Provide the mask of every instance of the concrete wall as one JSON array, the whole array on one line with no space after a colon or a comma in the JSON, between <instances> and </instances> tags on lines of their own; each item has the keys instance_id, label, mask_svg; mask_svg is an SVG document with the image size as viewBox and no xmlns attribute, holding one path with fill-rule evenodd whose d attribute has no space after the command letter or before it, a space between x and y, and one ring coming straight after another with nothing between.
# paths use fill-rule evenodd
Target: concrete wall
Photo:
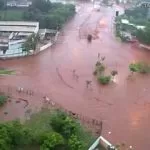
<instances>
[{"instance_id":1,"label":"concrete wall","mask_svg":"<svg viewBox=\"0 0 150 150\"><path fill-rule=\"evenodd\" d=\"M40 52L43 51L49 47L53 45L52 44L51 42L41 47L40 48Z\"/></svg>"}]
</instances>

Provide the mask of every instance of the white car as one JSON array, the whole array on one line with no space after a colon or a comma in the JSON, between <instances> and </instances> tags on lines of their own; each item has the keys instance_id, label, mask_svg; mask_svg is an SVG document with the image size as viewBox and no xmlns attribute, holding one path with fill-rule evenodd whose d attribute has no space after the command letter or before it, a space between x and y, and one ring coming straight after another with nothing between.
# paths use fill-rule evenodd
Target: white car
<instances>
[{"instance_id":1,"label":"white car","mask_svg":"<svg viewBox=\"0 0 150 150\"><path fill-rule=\"evenodd\" d=\"M97 2L95 3L94 4L94 8L95 10L100 11L100 4L101 3Z\"/></svg>"}]
</instances>

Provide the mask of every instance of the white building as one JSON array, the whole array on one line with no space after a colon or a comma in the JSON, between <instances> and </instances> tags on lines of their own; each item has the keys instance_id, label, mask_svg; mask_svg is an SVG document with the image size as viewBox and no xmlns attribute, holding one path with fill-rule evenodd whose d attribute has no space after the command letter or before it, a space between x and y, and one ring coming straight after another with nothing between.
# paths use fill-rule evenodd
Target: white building
<instances>
[{"instance_id":1,"label":"white building","mask_svg":"<svg viewBox=\"0 0 150 150\"><path fill-rule=\"evenodd\" d=\"M7 55L17 53L21 53L22 51L22 45L31 34L37 34L39 30L39 22L33 22L15 21L0 21L0 55Z\"/></svg>"},{"instance_id":2,"label":"white building","mask_svg":"<svg viewBox=\"0 0 150 150\"><path fill-rule=\"evenodd\" d=\"M122 19L121 22L123 24L130 25L138 29L143 29L141 30L145 29L145 26L142 26L130 23L129 20L125 19Z\"/></svg>"},{"instance_id":3,"label":"white building","mask_svg":"<svg viewBox=\"0 0 150 150\"><path fill-rule=\"evenodd\" d=\"M32 6L32 1L28 1L26 0L22 1L18 1L12 0L13 1L8 1L7 4L8 7L20 7L18 8L29 7L31 4Z\"/></svg>"}]
</instances>

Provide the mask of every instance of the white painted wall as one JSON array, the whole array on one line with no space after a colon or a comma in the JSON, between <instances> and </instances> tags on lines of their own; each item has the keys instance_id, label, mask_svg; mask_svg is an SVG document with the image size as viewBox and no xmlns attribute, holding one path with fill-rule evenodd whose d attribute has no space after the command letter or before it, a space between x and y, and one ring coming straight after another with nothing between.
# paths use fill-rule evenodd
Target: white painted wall
<instances>
[{"instance_id":1,"label":"white painted wall","mask_svg":"<svg viewBox=\"0 0 150 150\"><path fill-rule=\"evenodd\" d=\"M40 48L40 52L46 49L52 45L51 41L50 43L47 44L41 47Z\"/></svg>"},{"instance_id":2,"label":"white painted wall","mask_svg":"<svg viewBox=\"0 0 150 150\"><path fill-rule=\"evenodd\" d=\"M95 149L101 142L102 146L104 146L106 149L108 146L112 146L112 144L103 137L101 136L97 138L97 139L88 150L95 150Z\"/></svg>"}]
</instances>

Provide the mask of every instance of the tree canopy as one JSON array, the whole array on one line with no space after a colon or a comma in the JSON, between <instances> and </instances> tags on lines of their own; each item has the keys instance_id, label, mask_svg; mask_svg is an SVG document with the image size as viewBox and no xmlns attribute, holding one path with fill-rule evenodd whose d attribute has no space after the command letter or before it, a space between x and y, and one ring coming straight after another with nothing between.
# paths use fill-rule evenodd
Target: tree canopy
<instances>
[{"instance_id":1,"label":"tree canopy","mask_svg":"<svg viewBox=\"0 0 150 150\"><path fill-rule=\"evenodd\" d=\"M5 1L4 0L0 0L0 9L3 9L5 5Z\"/></svg>"},{"instance_id":2,"label":"tree canopy","mask_svg":"<svg viewBox=\"0 0 150 150\"><path fill-rule=\"evenodd\" d=\"M60 29L67 20L74 15L75 11L75 6L71 4L64 5L62 4L57 3L52 4L44 1L42 5L41 5L37 2L41 0L35 0L35 5L33 2L33 5L28 9L29 10L24 12L23 17L24 20L29 20L34 21L32 20L39 21L40 23L40 28L45 28L58 29L58 28ZM47 5L45 8L44 5Z\"/></svg>"},{"instance_id":3,"label":"tree canopy","mask_svg":"<svg viewBox=\"0 0 150 150\"><path fill-rule=\"evenodd\" d=\"M30 7L21 9L13 8L13 9L8 7L7 10L3 9L4 7L4 0L0 0L0 20L19 21L38 21L40 25L40 28L56 29L60 29L68 19L72 17L75 13L75 6L71 4L64 4L66 5L59 3L52 3L48 0L33 0L32 4Z\"/></svg>"},{"instance_id":4,"label":"tree canopy","mask_svg":"<svg viewBox=\"0 0 150 150\"><path fill-rule=\"evenodd\" d=\"M148 44L149 46L150 42L150 26L148 26L143 30L139 29L138 31L137 29L136 35L137 39L142 43L144 44Z\"/></svg>"},{"instance_id":5,"label":"tree canopy","mask_svg":"<svg viewBox=\"0 0 150 150\"><path fill-rule=\"evenodd\" d=\"M51 6L51 2L48 0L33 0L32 3L31 8L33 9L37 9L41 11L42 12L48 12L49 11Z\"/></svg>"},{"instance_id":6,"label":"tree canopy","mask_svg":"<svg viewBox=\"0 0 150 150\"><path fill-rule=\"evenodd\" d=\"M87 150L91 141L89 142L90 141L86 138L89 138L88 132L83 130L80 124L78 123L62 111L56 111L52 112L42 112L33 115L33 119L29 120L23 124L22 124L18 121L13 121L2 123L0 123L0 150L18 150L22 149L24 150L28 150L29 146L31 149L36 146L36 149L45 150ZM35 116L35 121L34 119Z\"/></svg>"}]
</instances>

